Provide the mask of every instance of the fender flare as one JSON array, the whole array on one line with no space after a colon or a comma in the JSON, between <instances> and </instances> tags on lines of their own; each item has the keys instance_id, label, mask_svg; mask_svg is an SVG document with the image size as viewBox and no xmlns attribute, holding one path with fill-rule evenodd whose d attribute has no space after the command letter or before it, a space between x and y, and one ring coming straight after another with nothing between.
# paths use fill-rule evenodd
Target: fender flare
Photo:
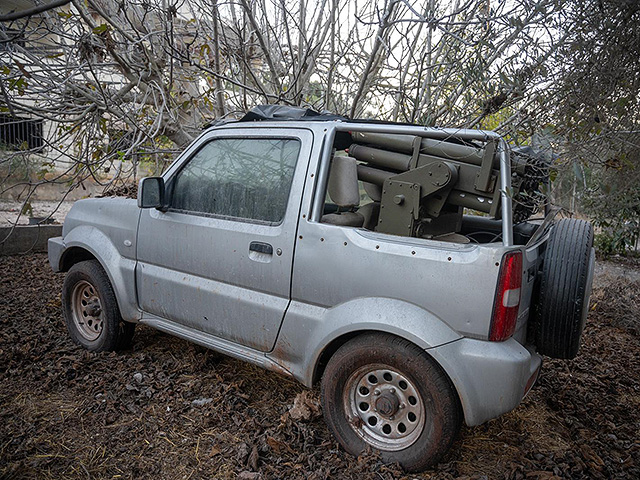
<instances>
[{"instance_id":1,"label":"fender flare","mask_svg":"<svg viewBox=\"0 0 640 480\"><path fill-rule=\"evenodd\" d=\"M389 333L405 339L426 350L458 340L462 337L434 314L412 303L390 298L362 297L344 303L328 309L292 301L285 316L282 328L274 349L268 356L278 363L306 386L313 384L320 359L327 348L340 338L348 338L354 334L375 331Z\"/></svg>"},{"instance_id":2,"label":"fender flare","mask_svg":"<svg viewBox=\"0 0 640 480\"><path fill-rule=\"evenodd\" d=\"M59 261L58 269L61 269L65 254L72 248L77 247L87 250L98 260L107 274L115 293L122 318L130 322L137 322L141 317L141 313L138 308L135 284L135 276L136 260L123 257L109 238L105 234L95 227L87 225L79 225L64 235L64 249Z\"/></svg>"}]
</instances>

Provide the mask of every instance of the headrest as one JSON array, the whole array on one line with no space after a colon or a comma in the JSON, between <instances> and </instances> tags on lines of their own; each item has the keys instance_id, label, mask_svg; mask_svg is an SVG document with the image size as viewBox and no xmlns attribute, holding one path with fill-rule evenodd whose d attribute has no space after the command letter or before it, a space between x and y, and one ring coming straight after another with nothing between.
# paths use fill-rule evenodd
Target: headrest
<instances>
[{"instance_id":1,"label":"headrest","mask_svg":"<svg viewBox=\"0 0 640 480\"><path fill-rule=\"evenodd\" d=\"M334 156L332 160L328 185L328 191L332 201L340 207L353 207L359 205L360 201L357 172L357 164L355 159L347 156Z\"/></svg>"}]
</instances>

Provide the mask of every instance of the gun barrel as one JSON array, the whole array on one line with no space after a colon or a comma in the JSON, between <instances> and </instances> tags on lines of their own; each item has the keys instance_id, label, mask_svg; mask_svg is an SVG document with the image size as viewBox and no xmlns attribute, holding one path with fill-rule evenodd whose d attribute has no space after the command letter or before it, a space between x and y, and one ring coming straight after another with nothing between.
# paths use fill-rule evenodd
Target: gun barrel
<instances>
[{"instance_id":1,"label":"gun barrel","mask_svg":"<svg viewBox=\"0 0 640 480\"><path fill-rule=\"evenodd\" d=\"M483 148L460 144L442 140L429 138L424 138L421 140L420 153L456 160L465 163L476 165L482 165L484 150ZM352 136L355 141L375 146L395 152L409 154L413 154L413 142L415 137L410 135L388 134L390 135L358 132L353 132ZM498 158L494 158L492 167L496 169L500 167ZM370 160L362 159L362 161L376 161Z\"/></svg>"},{"instance_id":2,"label":"gun barrel","mask_svg":"<svg viewBox=\"0 0 640 480\"><path fill-rule=\"evenodd\" d=\"M490 197L485 197L453 189L447 199L447 203L454 205L468 208L486 213L490 213L493 205L493 199Z\"/></svg>"},{"instance_id":3,"label":"gun barrel","mask_svg":"<svg viewBox=\"0 0 640 480\"><path fill-rule=\"evenodd\" d=\"M458 161L475 165L482 165L484 149L437 140L428 138L423 138L421 145L421 153L425 153ZM498 169L498 159L494 158L493 163L493 167Z\"/></svg>"},{"instance_id":4,"label":"gun barrel","mask_svg":"<svg viewBox=\"0 0 640 480\"><path fill-rule=\"evenodd\" d=\"M403 172L409 170L411 156L396 152L369 147L356 144L352 144L349 148L349 155L361 161L380 167Z\"/></svg>"},{"instance_id":5,"label":"gun barrel","mask_svg":"<svg viewBox=\"0 0 640 480\"><path fill-rule=\"evenodd\" d=\"M365 166L363 165L357 165L357 171L358 179L364 182L371 183L376 185L383 186L385 180L397 174L396 173Z\"/></svg>"},{"instance_id":6,"label":"gun barrel","mask_svg":"<svg viewBox=\"0 0 640 480\"><path fill-rule=\"evenodd\" d=\"M392 134L380 134L360 132L352 132L352 137L355 142L369 144L388 149L398 152L412 154L413 152L413 140L415 137L410 135Z\"/></svg>"}]
</instances>

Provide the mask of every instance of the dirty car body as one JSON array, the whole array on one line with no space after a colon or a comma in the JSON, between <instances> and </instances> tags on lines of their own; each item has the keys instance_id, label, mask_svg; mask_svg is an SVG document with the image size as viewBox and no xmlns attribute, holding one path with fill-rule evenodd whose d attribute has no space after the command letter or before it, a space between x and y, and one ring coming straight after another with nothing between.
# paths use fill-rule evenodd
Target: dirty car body
<instances>
[{"instance_id":1,"label":"dirty car body","mask_svg":"<svg viewBox=\"0 0 640 480\"><path fill-rule=\"evenodd\" d=\"M158 182L157 208L141 208L135 200L115 198L90 199L77 202L65 220L63 236L49 241L49 259L54 271L67 271L77 262L93 258L103 267L112 286L123 321L142 323L231 356L291 376L310 387L320 379L329 359L342 345L362 334L385 333L410 342L433 359L453 385L467 425L478 425L515 408L533 384L542 362L530 337L529 322L549 233L540 231L525 244L515 244L509 192L511 175L507 144L493 132L437 129L412 126L331 121L274 121L232 123L208 129L180 155ZM500 241L485 243L461 243L394 235L322 222L335 136L359 131L441 138L454 136L464 141L495 139L497 146L502 217L497 235ZM221 175L198 163L203 155L222 155L248 144L247 166L236 157L220 167L222 171L258 171L261 179L271 175L258 159L273 152L280 166L265 194L258 186L251 192L264 197L252 202L253 210L225 214L223 202L249 195L231 180L218 190L226 197L211 199L218 212L197 212L199 203L207 194L202 182ZM489 339L504 256L519 252L522 273L514 332L498 342Z\"/></svg>"}]
</instances>

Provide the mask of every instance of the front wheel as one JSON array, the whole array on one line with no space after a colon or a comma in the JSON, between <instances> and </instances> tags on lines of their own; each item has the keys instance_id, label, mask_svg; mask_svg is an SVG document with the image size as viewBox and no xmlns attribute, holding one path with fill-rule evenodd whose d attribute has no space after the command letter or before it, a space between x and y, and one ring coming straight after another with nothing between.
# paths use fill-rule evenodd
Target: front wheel
<instances>
[{"instance_id":1,"label":"front wheel","mask_svg":"<svg viewBox=\"0 0 640 480\"><path fill-rule=\"evenodd\" d=\"M449 379L437 363L422 350L413 344L397 337L385 334L364 334L346 343L331 358L322 377L322 403L326 420L335 437L350 454L359 455L368 448L376 449L386 463L398 463L408 471L420 471L436 463L448 449L458 433L462 418L460 403L454 388Z\"/></svg>"},{"instance_id":2,"label":"front wheel","mask_svg":"<svg viewBox=\"0 0 640 480\"><path fill-rule=\"evenodd\" d=\"M124 322L121 317L119 309L113 289L106 273L98 261L92 260L77 263L70 269L65 278L63 286L62 297L63 310L66 326L73 341L91 351L112 351L124 349L130 346L134 332L135 324Z\"/></svg>"}]
</instances>

